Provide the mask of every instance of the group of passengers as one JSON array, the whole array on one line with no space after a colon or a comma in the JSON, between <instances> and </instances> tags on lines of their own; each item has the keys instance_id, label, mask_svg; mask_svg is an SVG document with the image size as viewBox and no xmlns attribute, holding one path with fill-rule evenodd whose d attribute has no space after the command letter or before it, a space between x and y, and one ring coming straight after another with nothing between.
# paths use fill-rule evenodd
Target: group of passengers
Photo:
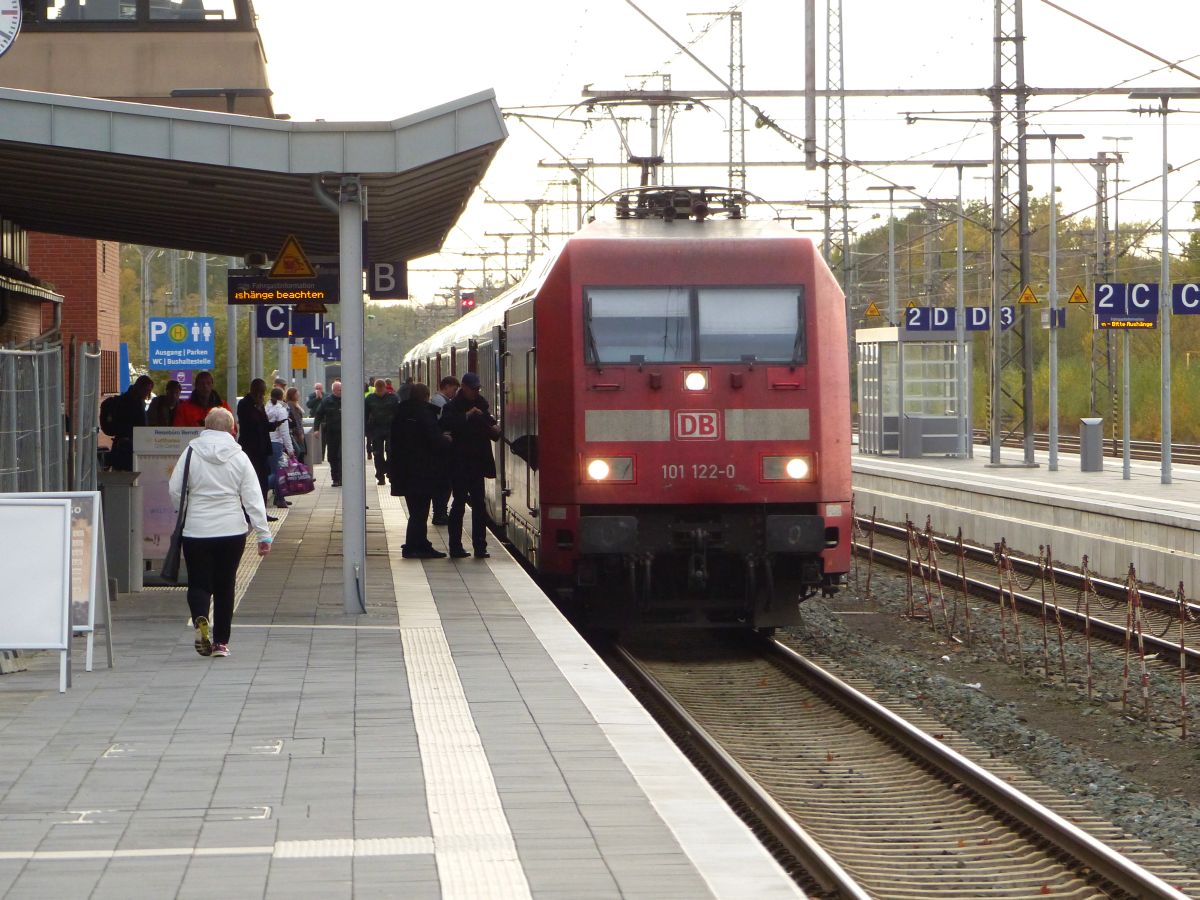
<instances>
[{"instance_id":1,"label":"group of passengers","mask_svg":"<svg viewBox=\"0 0 1200 900\"><path fill-rule=\"evenodd\" d=\"M238 568L249 529L255 536L260 557L270 552L272 540L265 501L273 487L275 506L290 506L279 489L279 471L291 458L303 462L306 447L299 391L277 378L268 398L266 380L255 378L233 412L215 390L211 372L197 373L191 395L183 400L181 384L173 380L146 408L154 382L141 375L113 407L114 468L132 469L132 430L139 426L203 427L205 431L188 445L171 475L169 487L175 510L183 509L182 551L189 575L187 597L195 631L194 647L201 656L228 656ZM378 379L363 401L378 485L390 478L392 495L405 497L409 519L402 556L409 559L446 558L428 539L427 526L432 507L434 525L447 525L450 558L487 558L484 480L497 475L491 445L501 434L476 374L468 371L460 381L453 376L443 378L432 398L427 385L407 380L397 393L385 379ZM327 396L318 382L306 405L328 450L333 486L341 484L341 382L334 381ZM466 506L472 510L471 553L462 544Z\"/></svg>"}]
</instances>

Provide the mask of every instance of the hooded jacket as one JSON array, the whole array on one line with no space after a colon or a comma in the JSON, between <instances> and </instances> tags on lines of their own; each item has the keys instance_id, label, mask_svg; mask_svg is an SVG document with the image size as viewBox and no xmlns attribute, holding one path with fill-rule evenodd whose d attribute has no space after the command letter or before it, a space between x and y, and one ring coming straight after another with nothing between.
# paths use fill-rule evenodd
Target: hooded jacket
<instances>
[{"instance_id":1,"label":"hooded jacket","mask_svg":"<svg viewBox=\"0 0 1200 900\"><path fill-rule=\"evenodd\" d=\"M246 519L248 515L259 542L271 542L271 538L259 482L251 463L234 437L225 431L206 430L188 444L192 454L188 478L188 500L183 532L185 537L201 538L238 536L247 533ZM186 449L175 466L169 481L170 496L174 507L178 511L181 501L186 454Z\"/></svg>"}]
</instances>

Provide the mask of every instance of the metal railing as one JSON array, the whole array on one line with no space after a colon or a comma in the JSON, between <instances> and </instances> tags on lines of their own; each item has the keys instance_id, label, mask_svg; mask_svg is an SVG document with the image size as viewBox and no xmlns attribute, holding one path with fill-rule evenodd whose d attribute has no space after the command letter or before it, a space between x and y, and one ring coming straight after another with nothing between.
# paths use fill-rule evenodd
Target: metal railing
<instances>
[{"instance_id":1,"label":"metal railing","mask_svg":"<svg viewBox=\"0 0 1200 900\"><path fill-rule=\"evenodd\" d=\"M67 462L64 414L63 352L61 345L36 346L32 349L0 349L0 492L35 491L61 491L67 488Z\"/></svg>"}]
</instances>

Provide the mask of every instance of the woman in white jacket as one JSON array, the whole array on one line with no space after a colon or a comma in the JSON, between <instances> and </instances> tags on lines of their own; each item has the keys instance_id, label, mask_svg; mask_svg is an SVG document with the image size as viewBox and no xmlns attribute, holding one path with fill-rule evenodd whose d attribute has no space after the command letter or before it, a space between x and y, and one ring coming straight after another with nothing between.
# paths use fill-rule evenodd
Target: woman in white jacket
<instances>
[{"instance_id":1,"label":"woman in white jacket","mask_svg":"<svg viewBox=\"0 0 1200 900\"><path fill-rule=\"evenodd\" d=\"M235 576L245 547L247 517L257 536L259 556L269 553L272 541L259 482L250 461L234 437L234 417L226 408L213 408L204 419L205 431L191 442L178 461L169 481L170 496L177 511L181 505L185 467L189 469L182 549L188 572L188 602L196 632L195 647L200 656L228 656L234 601ZM211 632L208 617L211 597L214 612ZM187 453L192 459L187 467Z\"/></svg>"}]
</instances>

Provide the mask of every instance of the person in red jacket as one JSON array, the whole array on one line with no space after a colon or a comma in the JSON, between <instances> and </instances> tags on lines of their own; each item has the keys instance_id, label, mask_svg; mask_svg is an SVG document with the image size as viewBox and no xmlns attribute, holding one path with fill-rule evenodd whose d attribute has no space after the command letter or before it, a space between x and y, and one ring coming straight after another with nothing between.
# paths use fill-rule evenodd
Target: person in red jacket
<instances>
[{"instance_id":1,"label":"person in red jacket","mask_svg":"<svg viewBox=\"0 0 1200 900\"><path fill-rule=\"evenodd\" d=\"M211 372L201 371L195 377L192 393L189 399L181 401L176 408L173 423L174 427L204 427L205 418L210 410L217 407L229 410L229 406L223 401L214 389L214 380Z\"/></svg>"}]
</instances>

